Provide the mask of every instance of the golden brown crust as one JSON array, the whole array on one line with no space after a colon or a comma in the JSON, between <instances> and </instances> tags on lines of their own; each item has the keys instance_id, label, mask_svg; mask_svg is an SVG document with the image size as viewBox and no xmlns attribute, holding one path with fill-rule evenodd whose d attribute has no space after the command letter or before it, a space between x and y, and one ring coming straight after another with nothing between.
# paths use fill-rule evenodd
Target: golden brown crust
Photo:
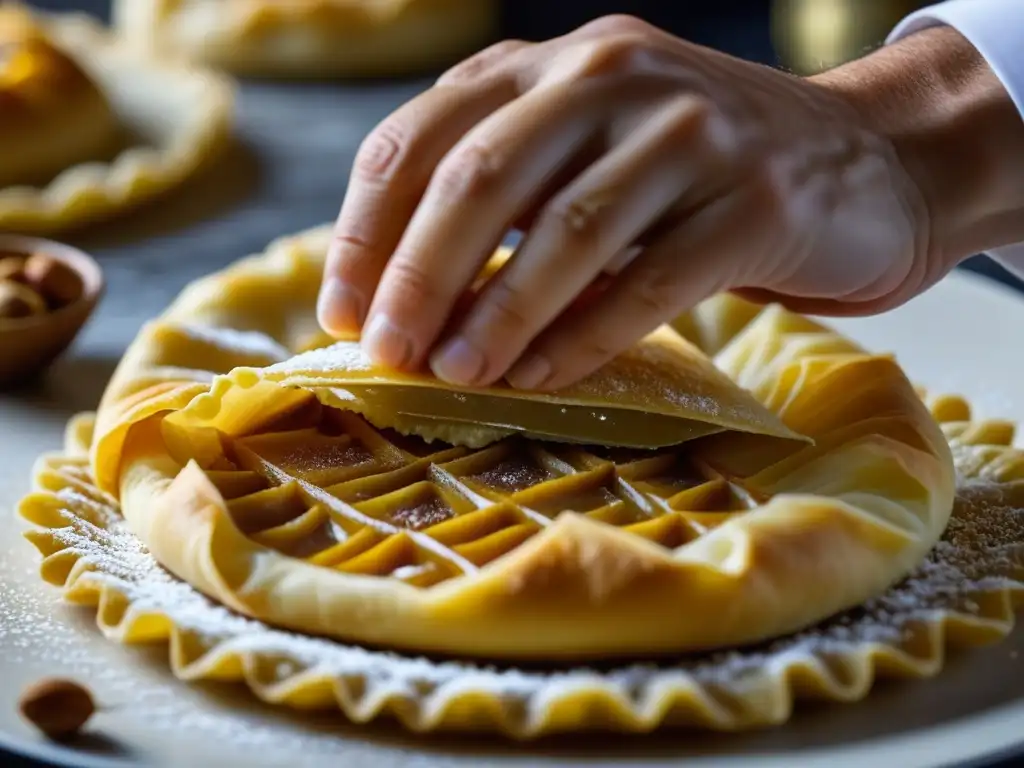
<instances>
[{"instance_id":1,"label":"golden brown crust","mask_svg":"<svg viewBox=\"0 0 1024 768\"><path fill-rule=\"evenodd\" d=\"M26 111L37 105L57 102L74 95L76 91L83 89L96 90L96 86L80 66L46 39L37 26L27 30L22 38L18 39L14 30L6 29L0 20L0 34L5 35L0 41L0 49L3 57L0 61L0 90L14 97ZM16 112L4 117L17 117Z\"/></svg>"},{"instance_id":2,"label":"golden brown crust","mask_svg":"<svg viewBox=\"0 0 1024 768\"><path fill-rule=\"evenodd\" d=\"M155 63L131 53L126 46L89 16L71 14L29 16L32 26L53 50L48 59L54 76L20 84L16 92L0 90L0 109L16 110L20 117L0 122L0 230L42 234L77 226L119 213L174 187L206 165L228 141L233 113L232 84L205 71ZM68 63L75 65L92 84L91 88L76 82Z\"/></svg>"},{"instance_id":3,"label":"golden brown crust","mask_svg":"<svg viewBox=\"0 0 1024 768\"><path fill-rule=\"evenodd\" d=\"M1024 454L1012 448L1013 428L1003 420L979 420L963 399L922 393L951 443L962 478L952 525L928 562L905 583L856 612L769 646L687 658L659 667L632 664L600 670L550 666L529 671L493 669L462 662L434 662L287 634L255 622L238 619L183 585L172 581L125 529L116 501L96 488L89 475L86 455L93 436L94 414L79 414L68 423L64 452L39 459L33 492L21 503L20 513L38 526L27 535L43 556L42 577L61 587L68 601L95 608L97 625L110 639L129 644L167 641L169 667L181 681L240 681L264 702L297 709L336 708L355 723L394 716L409 730L493 731L519 739L586 729L644 732L666 725L731 730L778 724L788 719L797 700L852 702L865 698L876 680L920 678L941 673L947 648L983 645L1005 637L1014 626L1013 605L1024 605L1024 567L1004 555L1024 543Z\"/></svg>"},{"instance_id":4,"label":"golden brown crust","mask_svg":"<svg viewBox=\"0 0 1024 768\"><path fill-rule=\"evenodd\" d=\"M53 44L28 12L18 6L0 8L0 159L0 188L14 184L45 183L65 168L85 162L105 159L115 148L119 134L117 121L109 104L99 88L77 62Z\"/></svg>"},{"instance_id":5,"label":"golden brown crust","mask_svg":"<svg viewBox=\"0 0 1024 768\"><path fill-rule=\"evenodd\" d=\"M423 549L454 567L456 576L421 588L357 564L324 566L281 553L242 531L208 473L230 464L223 444L263 430L267 413L287 413L317 400L333 408L346 408L335 368L280 363L309 336L329 229L323 228L278 242L266 252L194 284L133 344L105 396L92 449L92 467L100 488L119 495L126 520L165 567L217 600L244 614L304 632L410 650L505 658L585 658L687 651L743 644L794 631L867 599L909 572L942 534L953 503L953 468L946 439L897 365L887 357L872 356L820 325L775 307L764 311L716 355L716 365L815 445L729 432L693 443L692 454L727 483L733 478L760 503L742 514L723 514L698 537L675 535L675 511L654 512L650 525L623 529L583 514L563 513L517 546L479 567L438 544L439 531L384 528L370 558ZM300 483L301 492L346 528L353 542L368 518L341 498ZM631 485L629 473L595 458L581 459L597 473L623 473L615 482ZM479 515L501 516L502 509L482 507ZM437 458L442 470L453 457ZM561 406L551 402L553 421Z\"/></svg>"},{"instance_id":6,"label":"golden brown crust","mask_svg":"<svg viewBox=\"0 0 1024 768\"><path fill-rule=\"evenodd\" d=\"M286 3L265 0L118 0L114 5L114 22L124 35L150 54L182 58L226 69L237 74L277 77L338 77L396 75L450 64L481 47L497 32L498 4L492 0L392 0L388 2L353 2L346 0L298 0Z\"/></svg>"}]
</instances>

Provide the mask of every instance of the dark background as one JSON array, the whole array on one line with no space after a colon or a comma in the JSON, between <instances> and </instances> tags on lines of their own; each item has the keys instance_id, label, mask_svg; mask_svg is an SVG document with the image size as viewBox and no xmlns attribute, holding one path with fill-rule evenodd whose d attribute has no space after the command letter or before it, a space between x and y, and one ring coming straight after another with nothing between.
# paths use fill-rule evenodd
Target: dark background
<instances>
[{"instance_id":1,"label":"dark background","mask_svg":"<svg viewBox=\"0 0 1024 768\"><path fill-rule=\"evenodd\" d=\"M728 28L738 22L752 27L761 25L762 51L769 45L767 26L771 4L770 0L704 0L689 2L685 0L507 0L503 4L503 36L540 39L564 33L589 20L606 14L627 12L678 34L689 37L688 33L709 23L722 29L725 38L729 36ZM30 5L53 10L78 9L106 17L111 0L29 0ZM880 0L859 0L870 4Z\"/></svg>"},{"instance_id":2,"label":"dark background","mask_svg":"<svg viewBox=\"0 0 1024 768\"><path fill-rule=\"evenodd\" d=\"M564 33L591 19L607 14L629 12L689 40L720 49L737 56L773 66L781 63L773 45L771 30L772 0L591 0L506 0L502 36L534 40L544 39ZM292 176L283 176L258 193L260 199L254 204L264 206L260 212L275 228L272 236L299 229L301 225L291 226L276 232L278 219L290 222L294 211L280 210L311 205L308 193L291 186ZM210 270L210 264L194 264L181 260L173 241L165 244L158 242L142 246L146 251L133 254L142 265L138 270L166 269L166 275L176 271L183 280ZM253 238L252 247L260 247L267 240L247 215L229 211L222 214L220 223L207 228L222 231L234 242ZM110 0L29 0L31 5L54 11L81 10L108 20ZM1024 287L987 259L978 257L964 266L1019 288ZM318 85L315 98L355 99L347 107L358 110L365 101L365 94L350 90L322 91ZM0 748L0 765L22 767L41 764L9 756ZM98 256L106 259L113 277L116 253L109 249ZM994 760L976 765L1024 765L1020 760ZM889 0L848 0L865 8ZM279 160L285 167L296 162L291 155L282 155ZM251 92L254 101L264 97L265 89L261 87ZM318 222L327 218L311 212L309 218ZM882 30L870 43L879 43L886 32ZM365 86L387 90L387 84ZM246 251L238 249L230 251L234 256ZM335 211L336 201L328 203ZM127 269L122 260L120 269Z\"/></svg>"}]
</instances>

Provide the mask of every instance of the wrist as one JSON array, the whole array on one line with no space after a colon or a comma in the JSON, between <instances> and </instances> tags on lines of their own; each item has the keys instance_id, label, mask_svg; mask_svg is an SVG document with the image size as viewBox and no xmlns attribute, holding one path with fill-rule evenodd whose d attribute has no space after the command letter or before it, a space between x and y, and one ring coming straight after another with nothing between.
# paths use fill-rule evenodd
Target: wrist
<instances>
[{"instance_id":1,"label":"wrist","mask_svg":"<svg viewBox=\"0 0 1024 768\"><path fill-rule=\"evenodd\" d=\"M936 27L914 34L865 58L815 77L812 81L838 95L858 112L869 129L890 140L905 170L919 190L929 213L929 257L948 268L975 253L1024 240L1024 121L1003 86L976 48L952 27Z\"/></svg>"}]
</instances>

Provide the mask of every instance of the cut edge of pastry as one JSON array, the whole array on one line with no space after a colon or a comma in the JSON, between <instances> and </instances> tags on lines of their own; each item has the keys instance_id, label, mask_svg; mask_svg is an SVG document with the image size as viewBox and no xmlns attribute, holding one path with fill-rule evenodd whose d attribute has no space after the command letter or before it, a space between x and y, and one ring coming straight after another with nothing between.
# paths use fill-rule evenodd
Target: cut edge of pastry
<instances>
[{"instance_id":1,"label":"cut edge of pastry","mask_svg":"<svg viewBox=\"0 0 1024 768\"><path fill-rule=\"evenodd\" d=\"M1014 628L1017 609L1024 605L1024 575L971 586L957 597L957 607L901 617L894 638L830 645L731 652L734 658L711 659L711 676L702 676L699 668L658 668L636 665L599 672L585 667L541 671L497 670L468 664L407 657L293 635L252 620L224 615L223 608L165 575L121 523L115 500L90 484L87 457L94 415L81 414L68 423L64 452L41 457L35 469L35 491L21 502L19 513L37 527L25 534L42 555L41 576L61 589L67 602L94 608L98 628L110 639L124 644L167 643L169 668L182 681L240 682L265 703L303 710L338 709L354 723L395 718L412 731L496 732L516 740L586 730L646 732L670 725L732 731L785 723L800 700L822 700L850 703L867 697L876 680L929 678L940 672L950 650L981 646L1006 638ZM943 413L970 411L962 397L934 398L932 411L959 451L980 456L963 478L968 491L975 483L1013 494L1017 515L1024 500L1024 452L1010 446L1013 428L1006 421L943 420ZM751 653L751 663L732 680L715 672Z\"/></svg>"},{"instance_id":2,"label":"cut edge of pastry","mask_svg":"<svg viewBox=\"0 0 1024 768\"><path fill-rule=\"evenodd\" d=\"M33 15L54 44L67 50L97 83L124 128L148 124L151 138L162 132L154 146L126 147L112 161L85 163L69 167L42 188L15 186L0 189L0 230L40 235L108 218L175 188L208 164L229 143L233 120L234 87L230 80L203 69L150 61L131 53L124 44L92 18L84 14L37 14Z\"/></svg>"},{"instance_id":3,"label":"cut edge of pastry","mask_svg":"<svg viewBox=\"0 0 1024 768\"><path fill-rule=\"evenodd\" d=\"M342 341L263 368L239 367L213 380L209 396L195 400L182 415L199 420L221 408L225 396L265 383L312 392L327 406L359 413L376 426L433 438L436 432L445 433L453 445L478 447L514 433L542 441L585 443L655 449L676 445L711 434L740 432L800 445L814 441L790 428L773 412L736 384L671 328L663 327L577 385L557 391L541 393L522 391L503 384L480 388L449 385L426 374L389 371L372 365L356 341ZM609 426L616 417L634 419L646 436L612 438ZM513 404L530 401L543 414L494 416L504 403ZM567 418L582 418L573 429L548 424L559 412ZM666 372L668 355L686 375L674 378ZM635 395L645 388L667 391L665 398ZM493 421L480 420L476 414L483 411L493 415ZM374 390L385 393L383 404L372 397ZM679 379L692 386L687 392L675 384ZM435 391L444 404L429 404ZM420 396L429 398L417 406L410 403ZM473 439L478 426L481 439Z\"/></svg>"},{"instance_id":4,"label":"cut edge of pastry","mask_svg":"<svg viewBox=\"0 0 1024 768\"><path fill-rule=\"evenodd\" d=\"M449 0L396 0L363 4L333 0L304 0L291 6L266 0L251 0L217 12L216 3L169 0L115 0L113 7L113 25L135 49L156 57L195 61L244 76L279 78L330 78L395 76L450 65L492 40L498 31L498 4L492 0L453 2Z\"/></svg>"}]
</instances>

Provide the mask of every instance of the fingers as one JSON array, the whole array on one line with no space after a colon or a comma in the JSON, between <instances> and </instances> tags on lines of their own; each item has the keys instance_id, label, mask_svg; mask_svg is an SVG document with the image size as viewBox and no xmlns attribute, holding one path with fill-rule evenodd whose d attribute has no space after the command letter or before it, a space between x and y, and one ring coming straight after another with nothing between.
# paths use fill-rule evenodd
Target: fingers
<instances>
[{"instance_id":1,"label":"fingers","mask_svg":"<svg viewBox=\"0 0 1024 768\"><path fill-rule=\"evenodd\" d=\"M447 70L438 78L437 85L469 84L477 82L482 79L501 73L514 75L516 64L521 62L520 54L536 47L536 45L520 40L509 39L498 42L471 56Z\"/></svg>"},{"instance_id":2,"label":"fingers","mask_svg":"<svg viewBox=\"0 0 1024 768\"><path fill-rule=\"evenodd\" d=\"M388 261L400 243L439 163L471 128L496 110L537 86L539 82L565 85L567 80L613 74L641 48L638 41L646 35L654 39L671 39L641 21L627 17L606 17L563 37L539 44L504 40L447 71L434 87L394 113L367 137L356 158L348 191L337 222L335 237L327 259L318 309L320 323L328 332L349 333L361 328ZM472 172L487 163L470 159L465 161Z\"/></svg>"},{"instance_id":3,"label":"fingers","mask_svg":"<svg viewBox=\"0 0 1024 768\"><path fill-rule=\"evenodd\" d=\"M601 103L585 88L555 85L535 89L485 118L454 146L437 166L426 191L382 275L374 297L363 336L364 349L377 363L400 368L420 366L446 323L457 299L470 283L516 219L551 176L573 158L599 127Z\"/></svg>"},{"instance_id":4,"label":"fingers","mask_svg":"<svg viewBox=\"0 0 1024 768\"><path fill-rule=\"evenodd\" d=\"M851 301L844 298L830 299L796 296L764 289L746 288L733 288L732 292L744 299L757 304L780 304L788 310L797 314L814 315L825 317L861 317L879 314L899 306L899 302L890 296L864 301Z\"/></svg>"},{"instance_id":5,"label":"fingers","mask_svg":"<svg viewBox=\"0 0 1024 768\"><path fill-rule=\"evenodd\" d=\"M525 389L558 389L585 377L664 322L668 322L704 298L743 282L743 266L752 252L763 248L761 235L766 214L753 207L749 195L726 196L710 204L653 243L625 267L598 299L559 318L516 364L506 377L513 386Z\"/></svg>"},{"instance_id":6,"label":"fingers","mask_svg":"<svg viewBox=\"0 0 1024 768\"><path fill-rule=\"evenodd\" d=\"M439 86L429 90L394 112L366 138L358 152L327 260L318 309L319 322L328 332L343 333L359 329L385 265L397 245L438 163L475 124L518 95L513 78L500 73L491 77L484 76L499 63L498 54L508 57L526 44L506 44L484 52L463 64L472 70L452 74Z\"/></svg>"},{"instance_id":7,"label":"fingers","mask_svg":"<svg viewBox=\"0 0 1024 768\"><path fill-rule=\"evenodd\" d=\"M688 97L674 100L648 116L633 133L561 191L545 206L509 264L493 279L453 335L431 358L432 369L440 378L460 384L487 385L502 377L535 337L558 316L645 231L660 219L697 178L705 176L708 158L705 134L707 111L703 101Z\"/></svg>"},{"instance_id":8,"label":"fingers","mask_svg":"<svg viewBox=\"0 0 1024 768\"><path fill-rule=\"evenodd\" d=\"M374 361L397 368L419 367L448 326L458 330L431 361L437 375L458 383L489 384L505 374L518 357L608 266L681 199L692 201L691 183L707 172L703 104L683 98L649 112L673 90L661 54L681 43L634 19L611 17L544 44L502 43L447 72L435 87L396 112L370 135L359 152L326 265L317 316L327 331L341 334L362 328L362 346ZM525 218L535 220L516 255L466 314L451 314L482 265L512 224ZM578 162L592 156L601 141L618 147L580 173ZM646 73L628 93L622 91L623 75L633 70ZM617 119L607 122L614 99L618 104Z\"/></svg>"}]
</instances>

